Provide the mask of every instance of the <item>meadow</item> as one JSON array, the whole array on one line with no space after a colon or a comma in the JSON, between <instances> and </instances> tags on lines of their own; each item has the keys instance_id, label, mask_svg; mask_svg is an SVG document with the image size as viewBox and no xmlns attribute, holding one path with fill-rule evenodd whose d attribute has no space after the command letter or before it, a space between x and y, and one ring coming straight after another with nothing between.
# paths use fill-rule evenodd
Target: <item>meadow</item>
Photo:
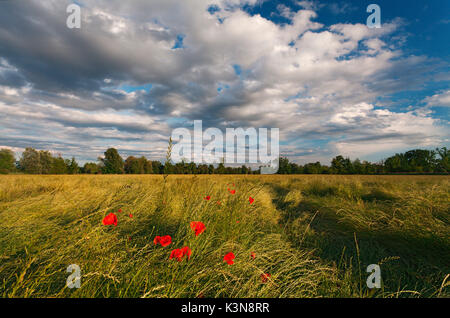
<instances>
[{"instance_id":1,"label":"meadow","mask_svg":"<svg viewBox=\"0 0 450 318\"><path fill-rule=\"evenodd\" d=\"M284 297L450 297L450 178L446 176L350 176L328 175L267 176L249 175L170 175L166 178L160 175L100 175L54 176L0 175L0 297ZM380 264L382 281L381 289L369 289L366 285L368 264ZM67 288L66 283L69 264L77 264L81 269L81 288ZM190 258L170 259L172 250L186 246L191 250ZM202 221L206 229L196 237L190 225L194 221ZM171 235L171 245L154 244L155 236ZM103 225L102 220L110 213L117 215L117 225ZM231 252L235 257L231 265L224 261L224 256Z\"/></svg>"}]
</instances>

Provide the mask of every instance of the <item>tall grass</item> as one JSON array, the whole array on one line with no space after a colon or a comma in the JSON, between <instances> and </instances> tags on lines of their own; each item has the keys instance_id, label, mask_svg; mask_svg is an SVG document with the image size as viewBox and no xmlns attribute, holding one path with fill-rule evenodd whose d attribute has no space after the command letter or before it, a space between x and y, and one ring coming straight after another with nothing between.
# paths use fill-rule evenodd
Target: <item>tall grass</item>
<instances>
[{"instance_id":1,"label":"tall grass","mask_svg":"<svg viewBox=\"0 0 450 318\"><path fill-rule=\"evenodd\" d=\"M161 176L4 176L0 177L0 297L449 297L450 249L450 190L448 177L398 176L168 176L166 180ZM372 291L366 287L366 267L370 264L380 264L382 272L382 289ZM82 270L81 289L66 288L67 268L70 264L78 264ZM169 260L170 250L188 245L193 250L191 259L180 262ZM119 220L117 228L102 225L102 218L111 211L117 214ZM155 246L152 239L157 235L172 235L172 244L167 247ZM196 238L189 226L190 221L203 221L207 230ZM223 263L223 256L231 251L236 255L235 265ZM232 195L226 189L231 182L235 184L236 194ZM264 273L271 274L268 282L263 283L260 276ZM248 196L256 199L250 206ZM204 200L205 195L211 195L211 201ZM255 260L249 256L253 251L256 255Z\"/></svg>"}]
</instances>

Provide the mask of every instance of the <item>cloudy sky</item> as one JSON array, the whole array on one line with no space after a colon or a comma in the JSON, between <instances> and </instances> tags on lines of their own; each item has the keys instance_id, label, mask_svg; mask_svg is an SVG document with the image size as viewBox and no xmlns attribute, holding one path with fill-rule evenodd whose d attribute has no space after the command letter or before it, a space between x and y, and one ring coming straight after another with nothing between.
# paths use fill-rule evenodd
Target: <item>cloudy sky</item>
<instances>
[{"instance_id":1,"label":"cloudy sky","mask_svg":"<svg viewBox=\"0 0 450 318\"><path fill-rule=\"evenodd\" d=\"M203 120L203 127L255 127L280 128L280 152L299 163L319 160L326 164L336 154L375 161L395 153L419 147L429 149L450 144L449 116L450 98L450 0L421 1L399 0L346 1L178 0L125 1L121 0L80 0L75 2L81 6L81 29L68 29L66 8L73 1L53 0L0 0L0 148L10 148L19 153L28 146L60 153L65 157L75 156L79 161L95 160L110 146L117 148L122 155L144 155L152 159L163 158L171 131L177 127L191 128L194 120ZM366 6L374 1L381 7L382 28L368 29Z\"/></svg>"}]
</instances>

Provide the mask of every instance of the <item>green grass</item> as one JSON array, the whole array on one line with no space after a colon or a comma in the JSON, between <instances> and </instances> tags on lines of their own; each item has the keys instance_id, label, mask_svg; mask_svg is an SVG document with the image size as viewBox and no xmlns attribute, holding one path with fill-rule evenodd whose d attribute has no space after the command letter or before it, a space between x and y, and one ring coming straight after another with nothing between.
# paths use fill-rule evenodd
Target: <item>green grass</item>
<instances>
[{"instance_id":1,"label":"green grass","mask_svg":"<svg viewBox=\"0 0 450 318\"><path fill-rule=\"evenodd\" d=\"M447 176L169 176L165 184L162 176L0 176L0 297L450 297L450 182ZM382 289L368 289L366 269L369 264L381 265ZM66 288L67 268L70 264L78 264L82 270L81 289ZM169 259L170 250L188 245L192 250L191 260L179 262ZM153 239L155 235L172 235L172 244L166 247L154 246ZM119 219L117 228L102 225L103 216L114 211ZM196 238L189 226L190 221L203 221L207 230ZM236 255L235 265L223 263L223 256L231 251ZM228 193L227 184L235 183L236 195ZM271 273L268 283L261 282L262 273ZM256 199L250 206L248 196ZM253 261L250 256L251 251L257 254ZM207 195L211 196L210 202L202 199Z\"/></svg>"}]
</instances>

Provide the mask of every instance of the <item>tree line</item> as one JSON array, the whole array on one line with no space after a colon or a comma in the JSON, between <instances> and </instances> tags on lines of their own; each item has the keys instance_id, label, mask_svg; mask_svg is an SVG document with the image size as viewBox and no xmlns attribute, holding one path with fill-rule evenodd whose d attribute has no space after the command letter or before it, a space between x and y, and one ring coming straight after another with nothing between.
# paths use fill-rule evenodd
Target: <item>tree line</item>
<instances>
[{"instance_id":1,"label":"tree line","mask_svg":"<svg viewBox=\"0 0 450 318\"><path fill-rule=\"evenodd\" d=\"M99 157L97 162L89 162L80 167L75 158L65 159L60 155L54 156L49 151L26 148L17 162L13 151L6 149L0 149L0 174L16 173L35 174L154 174L259 174L261 169L252 169L244 165L240 167L227 167L222 163L215 165L199 164L184 162L173 164L169 157L164 164L159 161L151 161L144 157L129 156L124 160L115 148L108 148L103 157ZM301 165L291 162L285 157L280 157L278 174L391 174L400 173L435 174L448 174L450 170L450 150L445 147L432 150L426 150L418 149L396 154L378 163L372 163L367 161L351 160L340 155L332 159L330 166L324 165L318 162Z\"/></svg>"}]
</instances>

